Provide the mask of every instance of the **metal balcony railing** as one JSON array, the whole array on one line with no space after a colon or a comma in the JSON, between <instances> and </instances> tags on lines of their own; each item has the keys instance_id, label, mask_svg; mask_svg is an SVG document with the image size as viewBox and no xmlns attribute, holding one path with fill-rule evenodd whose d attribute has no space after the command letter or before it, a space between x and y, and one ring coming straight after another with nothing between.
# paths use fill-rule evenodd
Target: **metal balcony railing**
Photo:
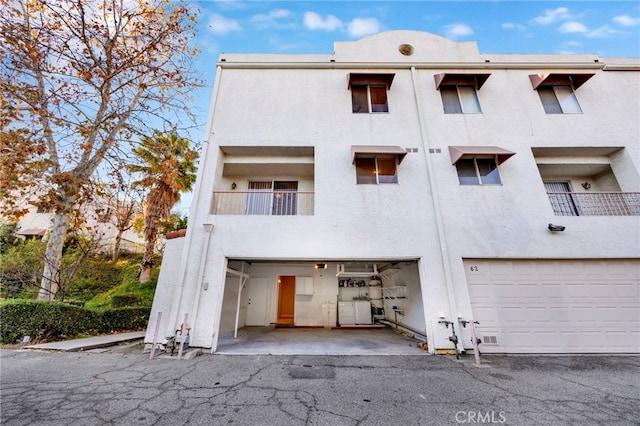
<instances>
[{"instance_id":1,"label":"metal balcony railing","mask_svg":"<svg viewBox=\"0 0 640 426\"><path fill-rule=\"evenodd\" d=\"M640 193L636 192L582 192L578 193L572 192L550 192L548 195L556 216L640 216Z\"/></svg>"},{"instance_id":2,"label":"metal balcony railing","mask_svg":"<svg viewBox=\"0 0 640 426\"><path fill-rule=\"evenodd\" d=\"M314 192L296 191L267 191L257 190L255 191L214 191L212 210L212 214L223 215L314 215Z\"/></svg>"}]
</instances>

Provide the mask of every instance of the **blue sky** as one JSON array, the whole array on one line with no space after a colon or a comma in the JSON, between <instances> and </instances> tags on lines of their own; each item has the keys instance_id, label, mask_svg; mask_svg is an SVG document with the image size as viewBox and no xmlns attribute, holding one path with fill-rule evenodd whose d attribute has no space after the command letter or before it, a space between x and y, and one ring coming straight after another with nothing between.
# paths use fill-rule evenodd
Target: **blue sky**
<instances>
[{"instance_id":1,"label":"blue sky","mask_svg":"<svg viewBox=\"0 0 640 426\"><path fill-rule=\"evenodd\" d=\"M406 29L431 32L457 41L476 41L481 53L595 53L601 56L640 56L640 1L361 1L269 1L243 0L219 1L205 0L197 2L201 11L199 32L196 44L202 52L198 59L198 66L207 82L212 85L215 77L215 64L220 53L297 53L332 54L335 41L355 40L382 31ZM203 139L212 87L198 90L194 105L199 118L199 128L191 132L192 139L199 140ZM179 209L186 214L190 197L186 196Z\"/></svg>"},{"instance_id":2,"label":"blue sky","mask_svg":"<svg viewBox=\"0 0 640 426\"><path fill-rule=\"evenodd\" d=\"M381 31L404 29L427 31L459 41L477 41L482 53L597 53L603 56L640 56L640 1L399 1L203 1L199 3L202 13L198 45L203 51L203 59L215 59L220 52L247 53L332 53L334 41L354 40Z\"/></svg>"}]
</instances>

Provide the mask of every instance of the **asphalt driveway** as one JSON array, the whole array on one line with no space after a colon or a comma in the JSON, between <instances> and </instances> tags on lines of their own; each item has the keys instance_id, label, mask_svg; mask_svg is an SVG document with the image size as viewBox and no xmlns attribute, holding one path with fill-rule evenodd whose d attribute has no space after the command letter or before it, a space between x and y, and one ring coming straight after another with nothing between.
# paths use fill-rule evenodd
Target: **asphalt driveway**
<instances>
[{"instance_id":1,"label":"asphalt driveway","mask_svg":"<svg viewBox=\"0 0 640 426\"><path fill-rule=\"evenodd\" d=\"M462 424L558 425L637 425L640 418L640 356L485 356L482 367L474 367L472 356L459 361L447 356L338 356L202 355L192 359L149 358L138 346L124 350L114 349L73 353L5 349L0 352L0 396L2 425L287 425L451 425Z\"/></svg>"}]
</instances>

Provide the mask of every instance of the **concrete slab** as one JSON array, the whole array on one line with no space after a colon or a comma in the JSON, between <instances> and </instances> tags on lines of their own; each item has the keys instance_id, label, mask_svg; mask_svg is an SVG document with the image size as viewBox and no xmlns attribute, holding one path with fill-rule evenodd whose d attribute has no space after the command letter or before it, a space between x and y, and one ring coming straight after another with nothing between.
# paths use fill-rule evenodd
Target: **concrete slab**
<instances>
[{"instance_id":1,"label":"concrete slab","mask_svg":"<svg viewBox=\"0 0 640 426\"><path fill-rule=\"evenodd\" d=\"M129 332L85 338L55 342L25 346L26 349L50 350L71 352L106 347L125 342L141 339L145 337L145 332Z\"/></svg>"},{"instance_id":2,"label":"concrete slab","mask_svg":"<svg viewBox=\"0 0 640 426\"><path fill-rule=\"evenodd\" d=\"M365 328L334 329L316 328L285 328L263 327L244 327L238 331L238 338L234 339L232 334L225 334L220 336L216 354L231 355L257 355L261 354L278 355L429 355L426 351L417 347L419 341L388 328L377 329Z\"/></svg>"}]
</instances>

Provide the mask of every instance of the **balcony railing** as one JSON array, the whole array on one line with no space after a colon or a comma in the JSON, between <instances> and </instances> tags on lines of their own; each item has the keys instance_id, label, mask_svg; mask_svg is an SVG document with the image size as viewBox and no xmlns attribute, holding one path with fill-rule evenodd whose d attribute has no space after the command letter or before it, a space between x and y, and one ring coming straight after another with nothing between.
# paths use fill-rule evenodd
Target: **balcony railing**
<instances>
[{"instance_id":1,"label":"balcony railing","mask_svg":"<svg viewBox=\"0 0 640 426\"><path fill-rule=\"evenodd\" d=\"M212 210L212 214L223 215L313 215L314 211L314 192L286 191L265 191L258 190L254 191L214 191Z\"/></svg>"},{"instance_id":2,"label":"balcony railing","mask_svg":"<svg viewBox=\"0 0 640 426\"><path fill-rule=\"evenodd\" d=\"M640 193L636 192L631 193L625 192L553 192L548 195L556 216L640 216Z\"/></svg>"}]
</instances>

